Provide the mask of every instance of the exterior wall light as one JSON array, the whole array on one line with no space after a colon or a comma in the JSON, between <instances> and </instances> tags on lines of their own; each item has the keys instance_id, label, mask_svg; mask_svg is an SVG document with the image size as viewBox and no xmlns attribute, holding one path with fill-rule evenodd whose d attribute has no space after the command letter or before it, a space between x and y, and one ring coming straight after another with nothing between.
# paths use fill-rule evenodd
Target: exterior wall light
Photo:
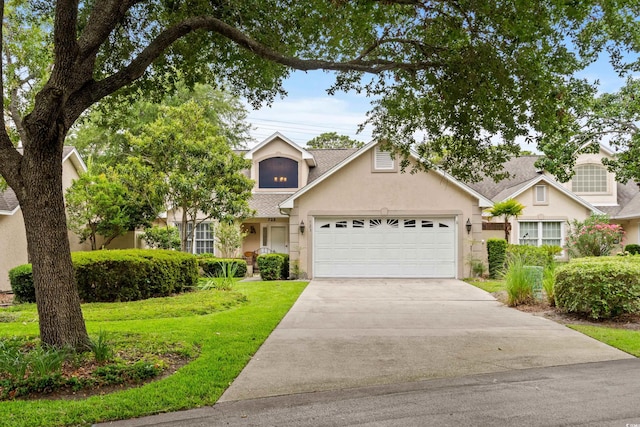
<instances>
[{"instance_id":1,"label":"exterior wall light","mask_svg":"<svg viewBox=\"0 0 640 427\"><path fill-rule=\"evenodd\" d=\"M466 222L466 223L465 227L468 234L470 234L470 233L472 229L472 224L469 218L468 218Z\"/></svg>"},{"instance_id":2,"label":"exterior wall light","mask_svg":"<svg viewBox=\"0 0 640 427\"><path fill-rule=\"evenodd\" d=\"M301 221L299 225L299 228L300 234L304 234L305 228L306 228L304 222L305 221Z\"/></svg>"}]
</instances>

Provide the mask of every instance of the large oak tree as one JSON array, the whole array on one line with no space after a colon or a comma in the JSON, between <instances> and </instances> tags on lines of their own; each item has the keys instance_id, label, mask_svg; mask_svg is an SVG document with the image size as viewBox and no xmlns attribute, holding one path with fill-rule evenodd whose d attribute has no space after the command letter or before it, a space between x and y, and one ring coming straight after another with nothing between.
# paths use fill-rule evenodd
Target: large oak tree
<instances>
[{"instance_id":1,"label":"large oak tree","mask_svg":"<svg viewBox=\"0 0 640 427\"><path fill-rule=\"evenodd\" d=\"M184 79L224 85L257 105L284 94L281 84L291 70L336 70L336 82L328 91L355 89L376 99L368 120L375 125L375 136L390 139L398 148L412 147L416 130L426 137L417 147L425 167L437 167L468 180L481 172L497 176L503 160L520 150L515 141L518 136L558 134L570 119L571 99L583 85L569 78L607 44L607 31L636 24L637 7L620 2L577 1L481 0L261 0L57 0L13 0L2 5L2 92L6 103L0 134L0 173L17 194L25 221L29 255L32 262L42 342L52 345L85 346L87 337L73 276L67 234L61 176L62 147L69 129L87 109L113 95L148 94L173 87L172 74ZM17 135L25 147L22 153L13 147ZM627 42L626 31L610 35Z\"/></svg>"}]
</instances>

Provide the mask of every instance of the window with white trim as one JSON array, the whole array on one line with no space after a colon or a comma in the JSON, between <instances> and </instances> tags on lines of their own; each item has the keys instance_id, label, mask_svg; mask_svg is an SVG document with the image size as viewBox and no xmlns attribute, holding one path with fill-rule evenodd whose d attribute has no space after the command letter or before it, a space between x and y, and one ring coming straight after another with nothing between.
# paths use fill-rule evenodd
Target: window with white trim
<instances>
[{"instance_id":1,"label":"window with white trim","mask_svg":"<svg viewBox=\"0 0 640 427\"><path fill-rule=\"evenodd\" d=\"M395 160L391 152L382 150L379 146L376 146L374 152L374 169L378 171L391 171L395 170Z\"/></svg>"},{"instance_id":2,"label":"window with white trim","mask_svg":"<svg viewBox=\"0 0 640 427\"><path fill-rule=\"evenodd\" d=\"M607 184L607 171L604 166L595 164L583 164L585 165L580 165L575 168L575 174L572 180L572 191L578 193L605 193L608 191Z\"/></svg>"},{"instance_id":3,"label":"window with white trim","mask_svg":"<svg viewBox=\"0 0 640 427\"><path fill-rule=\"evenodd\" d=\"M546 204L548 203L547 196L547 186L545 185L536 185L534 189L535 195L535 204Z\"/></svg>"},{"instance_id":4,"label":"window with white trim","mask_svg":"<svg viewBox=\"0 0 640 427\"><path fill-rule=\"evenodd\" d=\"M186 252L197 254L206 253L214 253L214 248L215 242L212 224L209 222L204 222L197 224L195 231L195 248L192 247L191 231L193 226L191 222L187 224L187 245ZM181 223L176 223L182 237L182 230Z\"/></svg>"},{"instance_id":5,"label":"window with white trim","mask_svg":"<svg viewBox=\"0 0 640 427\"><path fill-rule=\"evenodd\" d=\"M519 244L535 246L549 245L562 246L563 244L563 221L519 221Z\"/></svg>"}]
</instances>

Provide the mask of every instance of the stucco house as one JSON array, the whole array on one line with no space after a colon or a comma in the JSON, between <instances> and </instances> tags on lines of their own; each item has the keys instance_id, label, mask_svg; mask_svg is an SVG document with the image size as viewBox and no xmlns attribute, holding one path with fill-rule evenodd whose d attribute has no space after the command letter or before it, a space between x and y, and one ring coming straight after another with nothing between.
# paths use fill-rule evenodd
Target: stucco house
<instances>
[{"instance_id":1,"label":"stucco house","mask_svg":"<svg viewBox=\"0 0 640 427\"><path fill-rule=\"evenodd\" d=\"M545 244L564 245L567 231L567 221L575 219L582 221L591 214L608 214L612 222L622 225L626 234L624 243L638 243L640 239L640 191L636 182L622 183L616 182L615 175L607 170L602 164L602 157L612 158L615 154L602 145L597 154L583 154L577 159L574 176L568 183L559 183L548 172L537 170L534 164L539 156L526 156L513 159L505 163L505 169L511 174L510 178L497 183L488 179L470 186L496 203L511 198L518 201L526 207L521 217L511 219L511 227L510 243L540 245ZM484 222L483 238L494 237L504 237L501 224L497 227L491 227L490 223Z\"/></svg>"},{"instance_id":2,"label":"stucco house","mask_svg":"<svg viewBox=\"0 0 640 427\"><path fill-rule=\"evenodd\" d=\"M523 215L512 221L511 243L564 245L567 222L573 219L583 220L592 213L608 213L614 222L622 224L627 232L626 243L639 242L640 196L636 183L619 184L600 162L601 156L613 156L603 147L599 154L581 156L576 167L576 177L563 185L546 173L535 168L536 155L512 159L504 166L513 175L509 179L496 183L489 179L473 184L467 184L439 171L412 174L400 172L398 161L374 141L359 149L312 150L301 147L282 134L276 133L242 154L253 163L249 175L255 182L251 204L257 215L242 224L248 233L243 245L242 252L267 251L287 253L300 272L310 278L335 277L464 277L469 275L468 259L473 258L486 259L486 239L503 236L502 225L489 222L485 211L497 201L514 198L526 206ZM213 252L214 236L204 222L197 234L195 252Z\"/></svg>"},{"instance_id":3,"label":"stucco house","mask_svg":"<svg viewBox=\"0 0 640 427\"><path fill-rule=\"evenodd\" d=\"M24 223L17 198L13 190L9 188L0 193L0 291L7 291L11 289L8 277L8 271L17 266L28 262L27 245ZM79 174L87 170L86 166L77 151L74 147L64 147L62 164L63 168L62 176L63 186L66 190L79 175ZM72 251L90 250L90 246L87 241L83 244L79 243L78 236L69 231L69 238Z\"/></svg>"}]
</instances>

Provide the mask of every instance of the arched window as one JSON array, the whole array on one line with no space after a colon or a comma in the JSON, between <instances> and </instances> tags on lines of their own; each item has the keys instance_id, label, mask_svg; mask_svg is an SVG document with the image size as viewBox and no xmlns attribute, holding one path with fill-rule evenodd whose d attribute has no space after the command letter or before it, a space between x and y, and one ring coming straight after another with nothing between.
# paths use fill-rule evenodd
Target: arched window
<instances>
[{"instance_id":1,"label":"arched window","mask_svg":"<svg viewBox=\"0 0 640 427\"><path fill-rule=\"evenodd\" d=\"M607 193L607 171L604 166L593 164L578 165L575 170L575 174L572 180L572 191L578 193Z\"/></svg>"},{"instance_id":2,"label":"arched window","mask_svg":"<svg viewBox=\"0 0 640 427\"><path fill-rule=\"evenodd\" d=\"M298 162L284 157L273 157L259 162L259 188L298 188Z\"/></svg>"}]
</instances>

